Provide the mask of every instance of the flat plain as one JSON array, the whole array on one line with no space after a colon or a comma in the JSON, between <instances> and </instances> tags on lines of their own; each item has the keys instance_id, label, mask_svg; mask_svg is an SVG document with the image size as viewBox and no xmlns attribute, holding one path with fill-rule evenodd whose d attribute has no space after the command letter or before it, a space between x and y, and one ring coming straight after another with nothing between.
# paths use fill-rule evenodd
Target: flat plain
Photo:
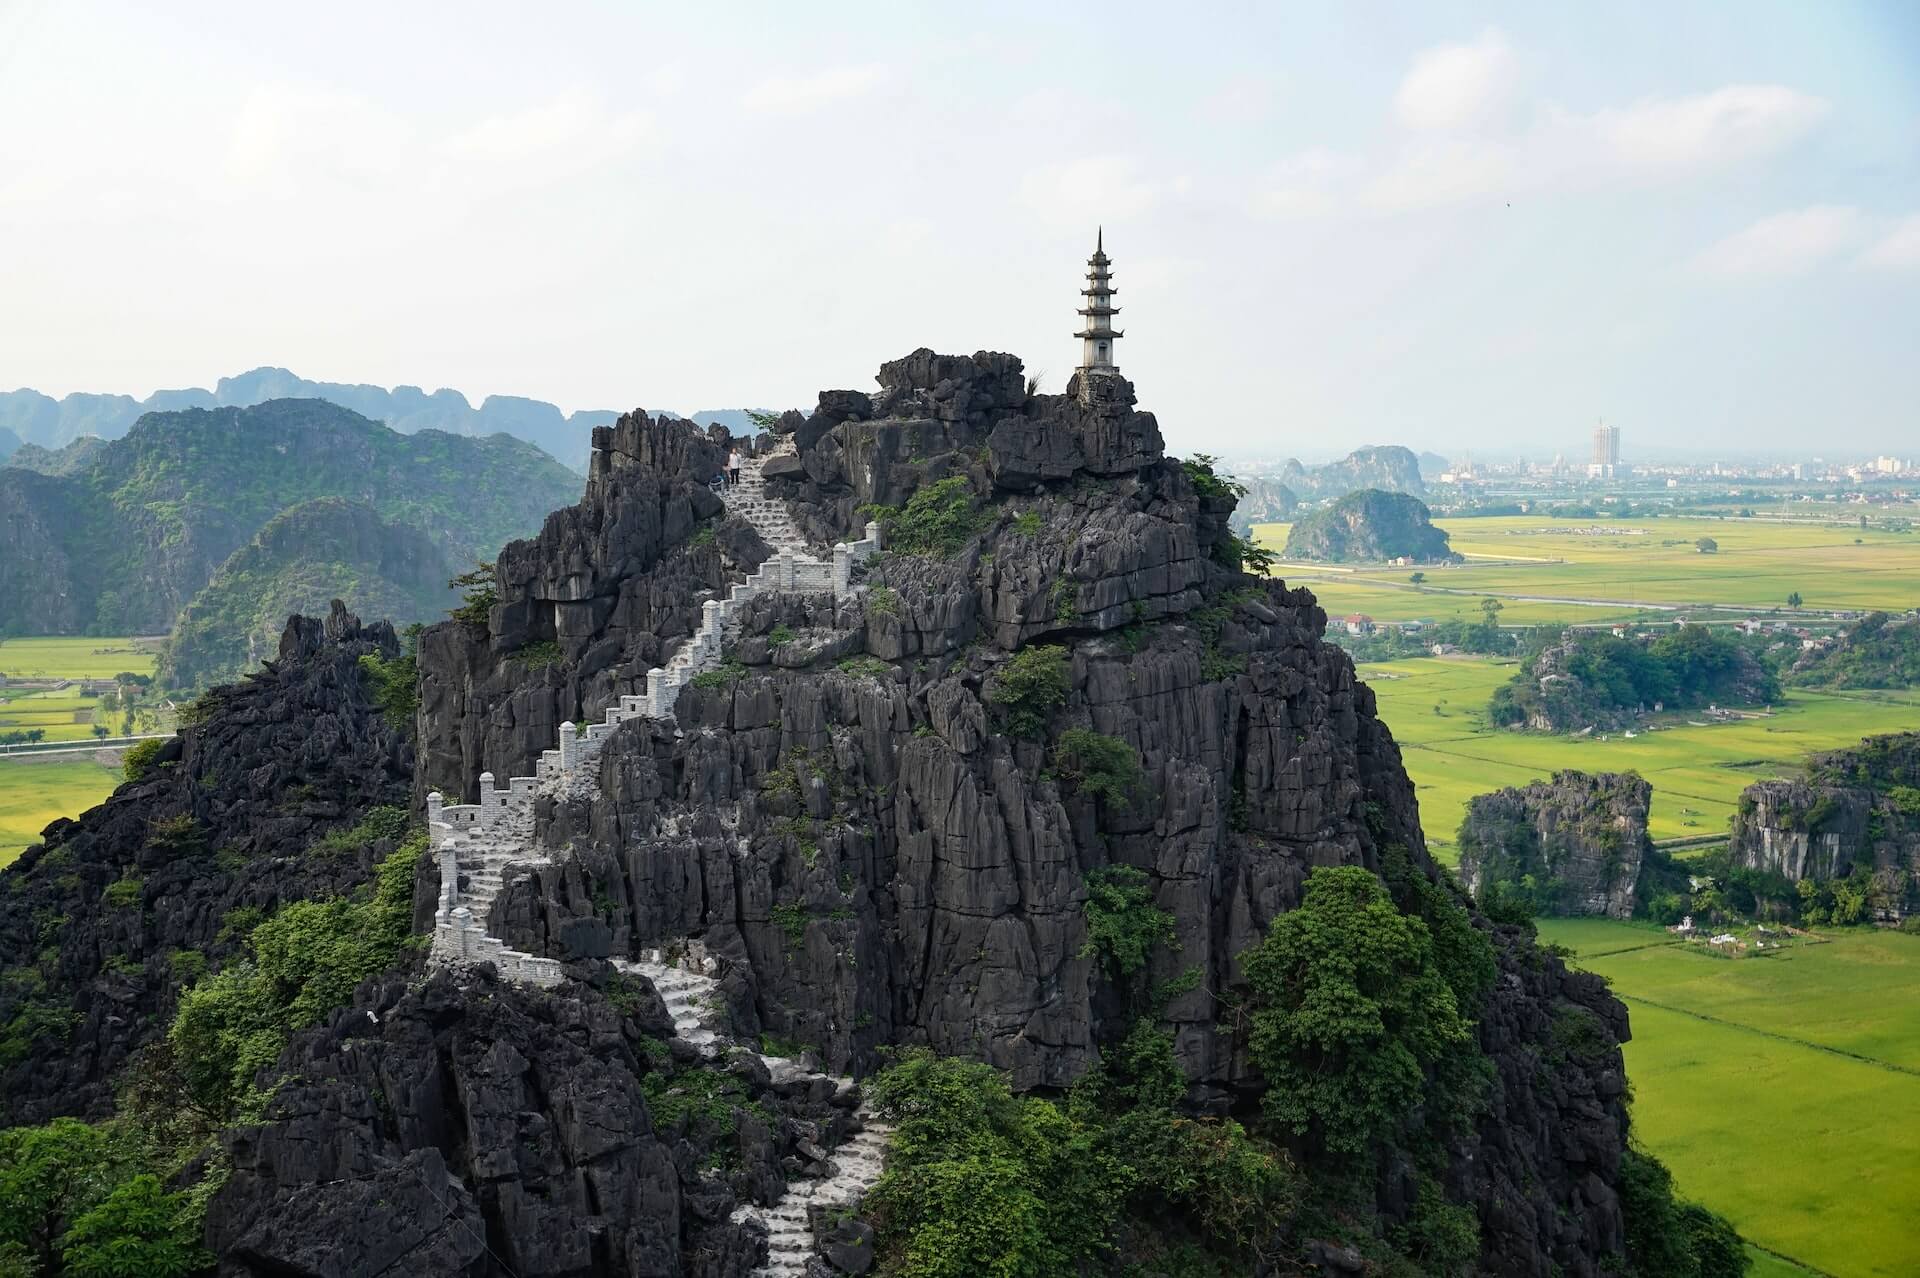
<instances>
[{"instance_id":1,"label":"flat plain","mask_svg":"<svg viewBox=\"0 0 1920 1278\"><path fill-rule=\"evenodd\" d=\"M1920 535L1838 524L1788 523L1733 517L1553 519L1539 515L1435 520L1468 561L1458 566L1424 568L1426 590L1415 588L1405 567L1359 566L1347 570L1314 564L1284 564L1274 570L1291 584L1311 585L1332 615L1363 611L1382 621L1477 616L1483 594L1537 597L1532 601L1506 599L1505 624L1617 620L1722 609L1787 611L1786 596L1798 591L1807 609L1905 609L1920 605ZM1255 539L1277 551L1284 545L1288 524L1255 524ZM1701 538L1712 538L1718 551L1703 555L1695 544Z\"/></svg>"},{"instance_id":2,"label":"flat plain","mask_svg":"<svg viewBox=\"0 0 1920 1278\"><path fill-rule=\"evenodd\" d=\"M1576 964L1605 976L1629 1007L1634 1038L1625 1046L1637 1138L1670 1167L1682 1192L1726 1216L1756 1245L1840 1278L1876 1278L1920 1272L1920 1232L1912 1228L1913 1205L1920 1200L1920 1161L1913 1158L1905 1118L1920 1106L1920 938L1874 929L1842 929L1766 958L1719 959L1678 943L1651 925L1580 919L1539 921L1541 939L1572 948ZM1795 1273L1780 1260L1765 1258L1755 1274Z\"/></svg>"},{"instance_id":3,"label":"flat plain","mask_svg":"<svg viewBox=\"0 0 1920 1278\"><path fill-rule=\"evenodd\" d=\"M123 779L118 768L102 765L91 752L76 757L0 758L0 867L10 863L28 846L39 841L40 831L59 817L73 817L103 801Z\"/></svg>"},{"instance_id":4,"label":"flat plain","mask_svg":"<svg viewBox=\"0 0 1920 1278\"><path fill-rule=\"evenodd\" d=\"M1376 694L1380 714L1402 747L1404 763L1416 786L1427 843L1442 860L1454 863L1456 832L1472 796L1546 777L1561 769L1638 772L1654 786L1650 831L1656 840L1723 834L1744 786L1758 780L1795 774L1808 752L1852 745L1864 736L1920 728L1920 692L1837 693L1791 690L1771 716L1601 738L1518 733L1488 724L1484 711L1489 694L1517 670L1515 661L1455 656L1363 664L1358 672Z\"/></svg>"}]
</instances>

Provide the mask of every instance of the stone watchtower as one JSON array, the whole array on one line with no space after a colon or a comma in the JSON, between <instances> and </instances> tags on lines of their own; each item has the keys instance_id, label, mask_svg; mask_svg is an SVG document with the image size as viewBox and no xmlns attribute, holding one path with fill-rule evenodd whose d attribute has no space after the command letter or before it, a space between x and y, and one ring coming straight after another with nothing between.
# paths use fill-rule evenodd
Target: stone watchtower
<instances>
[{"instance_id":1,"label":"stone watchtower","mask_svg":"<svg viewBox=\"0 0 1920 1278\"><path fill-rule=\"evenodd\" d=\"M1112 328L1112 319L1120 309L1111 304L1115 290L1110 283L1109 259L1103 252L1103 229L1097 232L1096 251L1088 261L1087 288L1081 290L1086 304L1077 312L1084 317L1084 328L1074 335L1083 340L1083 358L1078 370L1080 374L1119 375L1114 360L1113 342L1124 334Z\"/></svg>"}]
</instances>

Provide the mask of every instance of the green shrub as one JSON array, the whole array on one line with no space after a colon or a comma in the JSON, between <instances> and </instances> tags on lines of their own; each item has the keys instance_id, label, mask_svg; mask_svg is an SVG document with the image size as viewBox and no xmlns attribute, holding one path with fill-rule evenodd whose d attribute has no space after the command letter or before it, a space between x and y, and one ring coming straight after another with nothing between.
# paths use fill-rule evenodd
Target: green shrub
<instances>
[{"instance_id":1,"label":"green shrub","mask_svg":"<svg viewBox=\"0 0 1920 1278\"><path fill-rule=\"evenodd\" d=\"M318 856L344 856L358 852L361 848L379 842L395 842L407 837L412 820L406 809L392 805L380 805L371 809L354 825L330 831L315 843L309 851Z\"/></svg>"},{"instance_id":2,"label":"green shrub","mask_svg":"<svg viewBox=\"0 0 1920 1278\"><path fill-rule=\"evenodd\" d=\"M1015 517L1011 522L1011 530L1018 535L1029 536L1037 536L1042 529L1042 518L1039 512L1034 510L1028 510Z\"/></svg>"},{"instance_id":3,"label":"green shrub","mask_svg":"<svg viewBox=\"0 0 1920 1278\"><path fill-rule=\"evenodd\" d=\"M1144 966L1155 944L1178 948L1173 915L1154 905L1149 877L1143 870L1127 865L1110 865L1093 870L1086 878L1088 898L1083 906L1088 938L1079 953L1081 957L1098 956L1115 980L1127 977Z\"/></svg>"},{"instance_id":4,"label":"green shrub","mask_svg":"<svg viewBox=\"0 0 1920 1278\"><path fill-rule=\"evenodd\" d=\"M649 1073L642 1077L641 1083L653 1124L657 1130L671 1130L683 1122L701 1129L700 1134L709 1137L730 1137L736 1130L738 1109L759 1107L748 1099L744 1085L739 1078L714 1069L694 1067L675 1074Z\"/></svg>"},{"instance_id":5,"label":"green shrub","mask_svg":"<svg viewBox=\"0 0 1920 1278\"><path fill-rule=\"evenodd\" d=\"M1062 733L1054 753L1054 767L1081 793L1091 795L1115 806L1125 806L1145 791L1146 783L1137 753L1127 741L1085 729L1074 728Z\"/></svg>"},{"instance_id":6,"label":"green shrub","mask_svg":"<svg viewBox=\"0 0 1920 1278\"><path fill-rule=\"evenodd\" d=\"M167 743L167 739L156 738L138 742L126 749L122 757L122 770L124 779L129 782L137 782L145 778L155 765L156 758Z\"/></svg>"},{"instance_id":7,"label":"green shrub","mask_svg":"<svg viewBox=\"0 0 1920 1278\"><path fill-rule=\"evenodd\" d=\"M784 933L790 946L797 948L804 940L807 929L813 916L804 904L792 902L773 905L771 912L771 919L775 926Z\"/></svg>"},{"instance_id":8,"label":"green shrub","mask_svg":"<svg viewBox=\"0 0 1920 1278\"><path fill-rule=\"evenodd\" d=\"M726 661L714 668L695 675L690 681L691 686L705 690L729 688L747 673L746 667L737 661Z\"/></svg>"},{"instance_id":9,"label":"green shrub","mask_svg":"<svg viewBox=\"0 0 1920 1278\"><path fill-rule=\"evenodd\" d=\"M1216 458L1206 454L1196 454L1191 458L1181 461L1182 470L1203 498L1214 502L1231 501L1235 502L1247 492L1245 486L1232 478L1219 476L1215 471Z\"/></svg>"},{"instance_id":10,"label":"green shrub","mask_svg":"<svg viewBox=\"0 0 1920 1278\"><path fill-rule=\"evenodd\" d=\"M129 874L108 885L102 894L102 899L105 904L114 909L123 909L140 906L143 896L143 880L137 875Z\"/></svg>"},{"instance_id":11,"label":"green shrub","mask_svg":"<svg viewBox=\"0 0 1920 1278\"><path fill-rule=\"evenodd\" d=\"M792 642L797 636L793 628L785 623L781 623L772 628L767 637L770 643L777 646Z\"/></svg>"},{"instance_id":12,"label":"green shrub","mask_svg":"<svg viewBox=\"0 0 1920 1278\"><path fill-rule=\"evenodd\" d=\"M1675 1199L1670 1173L1655 1157L1631 1148L1622 1157L1618 1185L1626 1232L1626 1252L1632 1278L1742 1278L1750 1263L1737 1234L1727 1222L1703 1208Z\"/></svg>"},{"instance_id":13,"label":"green shrub","mask_svg":"<svg viewBox=\"0 0 1920 1278\"><path fill-rule=\"evenodd\" d=\"M456 577L448 583L449 588L462 592L464 602L450 612L450 616L466 624L484 629L489 625L491 608L498 603L498 589L495 563L481 561L476 563L475 568Z\"/></svg>"},{"instance_id":14,"label":"green shrub","mask_svg":"<svg viewBox=\"0 0 1920 1278\"><path fill-rule=\"evenodd\" d=\"M1067 702L1069 689L1069 663L1066 648L1056 645L1036 645L1022 650L1001 667L988 691L988 700L1002 708L1007 717L1009 730L1019 736L1031 738L1043 735L1051 710Z\"/></svg>"},{"instance_id":15,"label":"green shrub","mask_svg":"<svg viewBox=\"0 0 1920 1278\"><path fill-rule=\"evenodd\" d=\"M0 1030L0 1067L9 1067L27 1058L36 1043L54 1040L65 1041L80 1021L79 1014L64 1004L42 999L32 999L25 1003Z\"/></svg>"},{"instance_id":16,"label":"green shrub","mask_svg":"<svg viewBox=\"0 0 1920 1278\"><path fill-rule=\"evenodd\" d=\"M79 1216L61 1241L64 1272L76 1278L181 1278L211 1267L215 1258L200 1245L201 1215L186 1194L166 1192L157 1176L140 1172L122 1183L99 1204Z\"/></svg>"},{"instance_id":17,"label":"green shrub","mask_svg":"<svg viewBox=\"0 0 1920 1278\"><path fill-rule=\"evenodd\" d=\"M376 866L372 893L367 899L337 898L294 902L252 928L247 940L252 959L232 964L184 992L168 1036L184 1084L204 1113L226 1119L259 1101L252 1087L256 1073L273 1065L289 1032L322 1022L332 1011L348 1002L359 982L390 967L411 937L413 881L418 863L429 851L422 832L410 838ZM228 914L226 933L240 910Z\"/></svg>"},{"instance_id":18,"label":"green shrub","mask_svg":"<svg viewBox=\"0 0 1920 1278\"><path fill-rule=\"evenodd\" d=\"M172 858L198 851L201 845L202 835L198 824L190 814L182 813L172 817L149 820L149 845L164 851Z\"/></svg>"},{"instance_id":19,"label":"green shrub","mask_svg":"<svg viewBox=\"0 0 1920 1278\"><path fill-rule=\"evenodd\" d=\"M559 644L553 640L544 640L525 644L510 655L509 659L518 663L530 670L539 669L558 664L563 661L564 655Z\"/></svg>"},{"instance_id":20,"label":"green shrub","mask_svg":"<svg viewBox=\"0 0 1920 1278\"><path fill-rule=\"evenodd\" d=\"M359 664L372 686L373 701L390 727L397 731L410 732L414 728L419 699L417 647L421 627L417 623L406 628L402 653L389 661L375 653L362 654Z\"/></svg>"},{"instance_id":21,"label":"green shrub","mask_svg":"<svg viewBox=\"0 0 1920 1278\"><path fill-rule=\"evenodd\" d=\"M983 528L983 518L975 509L971 483L963 476L952 476L917 489L900 511L873 510L884 529L883 543L889 554L946 556L955 553Z\"/></svg>"},{"instance_id":22,"label":"green shrub","mask_svg":"<svg viewBox=\"0 0 1920 1278\"><path fill-rule=\"evenodd\" d=\"M1920 817L1920 787L1904 785L1896 785L1887 790L1887 797L1904 816L1911 817Z\"/></svg>"},{"instance_id":23,"label":"green shrub","mask_svg":"<svg viewBox=\"0 0 1920 1278\"><path fill-rule=\"evenodd\" d=\"M869 589L866 595L864 606L867 615L897 616L899 611L899 600L896 592L887 586L876 584Z\"/></svg>"},{"instance_id":24,"label":"green shrub","mask_svg":"<svg viewBox=\"0 0 1920 1278\"><path fill-rule=\"evenodd\" d=\"M1472 1208L1447 1202L1439 1185L1430 1179L1422 1179L1414 1209L1396 1240L1404 1253L1421 1266L1422 1273L1433 1278L1465 1278L1477 1272L1480 1253L1479 1222Z\"/></svg>"},{"instance_id":25,"label":"green shrub","mask_svg":"<svg viewBox=\"0 0 1920 1278\"><path fill-rule=\"evenodd\" d=\"M1470 1026L1435 961L1433 937L1424 921L1400 914L1379 878L1360 866L1317 867L1308 877L1300 906L1277 917L1262 943L1242 954L1252 995L1250 1054L1270 1085L1263 1102L1270 1118L1333 1154L1360 1154L1372 1140L1391 1134L1424 1095L1427 1069L1470 1044Z\"/></svg>"},{"instance_id":26,"label":"green shrub","mask_svg":"<svg viewBox=\"0 0 1920 1278\"><path fill-rule=\"evenodd\" d=\"M883 660L869 655L845 658L836 665L840 672L856 677L868 678L885 681L891 678L893 667Z\"/></svg>"}]
</instances>

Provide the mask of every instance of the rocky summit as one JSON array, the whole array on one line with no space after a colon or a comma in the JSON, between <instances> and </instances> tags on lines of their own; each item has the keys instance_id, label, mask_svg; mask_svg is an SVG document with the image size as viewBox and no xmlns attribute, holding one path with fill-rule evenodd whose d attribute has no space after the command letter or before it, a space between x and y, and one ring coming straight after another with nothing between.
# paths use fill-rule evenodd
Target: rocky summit
<instances>
[{"instance_id":1,"label":"rocky summit","mask_svg":"<svg viewBox=\"0 0 1920 1278\"><path fill-rule=\"evenodd\" d=\"M1489 924L1428 855L1401 753L1310 592L1243 571L1230 482L1165 454L1159 423L1118 375L1079 374L1062 395L1037 395L1014 356L921 351L881 366L877 391L832 390L749 441L636 411L596 431L585 497L506 550L462 608L403 654L386 627L296 621L266 672L212 695L147 774L7 870L11 1120L106 1116L135 1056L143 1068L120 1113L157 1094L192 1097L208 1134L168 1168L170 1193L202 1188L201 1265L226 1275L703 1275L973 1272L954 1257L990 1253L1006 1273L1123 1272L1118 1246L1156 1273L1635 1273L1648 1193L1627 1148L1624 1009L1598 978L1569 971L1522 927ZM1340 1054L1288 989L1349 978L1384 1009L1369 1050ZM1357 1116L1315 1081L1335 1066L1396 1069L1385 1108ZM1150 1181L1146 1131L1211 1150L1190 1182ZM967 1218L986 1188L1051 1224L1014 1236L1015 1209ZM950 1119L932 1079L966 1080L967 1119ZM1098 1195L1055 1200L1097 1168L1117 1168ZM1361 947L1343 977L1319 963L1344 937ZM738 487L714 483L732 447L750 453ZM993 1178L1057 1146L1055 1171ZM1234 1198L1231 1168L1257 1168L1258 1195Z\"/></svg>"}]
</instances>

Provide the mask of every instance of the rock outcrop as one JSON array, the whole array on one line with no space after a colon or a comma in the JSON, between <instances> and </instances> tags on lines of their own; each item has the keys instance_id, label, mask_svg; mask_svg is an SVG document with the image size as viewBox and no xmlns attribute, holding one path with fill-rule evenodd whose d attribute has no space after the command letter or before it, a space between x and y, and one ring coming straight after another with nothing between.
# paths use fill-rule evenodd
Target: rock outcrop
<instances>
[{"instance_id":1,"label":"rock outcrop","mask_svg":"<svg viewBox=\"0 0 1920 1278\"><path fill-rule=\"evenodd\" d=\"M1794 882L1845 879L1863 869L1877 881L1874 910L1884 920L1896 921L1920 906L1920 734L1908 733L1865 739L1859 747L1815 755L1809 760L1806 778L1763 781L1745 788L1732 821L1729 854L1735 865L1777 873Z\"/></svg>"},{"instance_id":2,"label":"rock outcrop","mask_svg":"<svg viewBox=\"0 0 1920 1278\"><path fill-rule=\"evenodd\" d=\"M1413 452L1401 445L1361 447L1339 461L1311 467L1302 466L1297 460L1289 459L1279 475L1280 481L1295 493L1310 499L1338 498L1367 488L1422 496L1425 491L1420 460Z\"/></svg>"},{"instance_id":3,"label":"rock outcrop","mask_svg":"<svg viewBox=\"0 0 1920 1278\"><path fill-rule=\"evenodd\" d=\"M1458 903L1459 892L1428 856L1400 752L1309 592L1239 572L1231 493L1164 456L1158 424L1118 377L1076 378L1064 395L1034 395L1012 355L920 352L882 367L878 392L832 391L755 443L766 493L785 503L783 521L730 516L708 485L727 439L635 413L598 432L586 498L504 552L469 613L422 636L414 798L473 799L481 774L532 776L562 721L613 725L587 741L592 780L525 793L513 834L539 849L487 881L486 930L557 972L549 989L505 986L487 966L453 963L368 981L326 1025L290 1041L263 1121L226 1137L232 1173L208 1217L224 1274L746 1275L783 1257L788 1275L870 1255L867 1227L834 1211L796 1215L789 1180L816 1181L841 1208L871 1179L834 1164L862 1156L857 1087L887 1047L919 1045L996 1065L1021 1092L1068 1088L1120 1043L1154 988L1193 1114L1254 1116L1266 1084L1232 1015L1252 994L1240 960L1325 865L1391 872L1401 894ZM1518 930L1455 914L1499 959L1458 1062L1485 1105L1436 1126L1419 1162L1390 1146L1340 1169L1361 1229L1381 1245L1412 1217L1426 1179L1478 1219L1482 1273L1593 1278L1615 1267L1625 1234L1618 1185L1628 1125L1620 1052L1627 1016L1598 978L1571 973ZM730 609L721 662L681 688L670 715L626 713L647 672L681 648L713 603L769 557L764 530L825 553L879 518L886 548L843 591L762 589ZM1117 865L1135 870L1173 933L1125 989L1089 948L1089 876ZM409 759L391 735L325 743L383 797ZM1130 764L1100 786L1072 743ZM421 873L415 921L424 932L441 884ZM790 1074L754 1051L709 1055L727 1041L806 1061ZM260 774L261 792L287 802L300 773ZM704 982L686 982L674 958L698 952ZM168 761L208 774L190 739Z\"/></svg>"},{"instance_id":4,"label":"rock outcrop","mask_svg":"<svg viewBox=\"0 0 1920 1278\"><path fill-rule=\"evenodd\" d=\"M317 839L382 804L405 806L414 769L410 745L375 709L358 657L371 653L398 654L394 634L384 622L365 627L337 605L327 620L290 619L276 659L249 680L211 693L202 718L163 745L145 778L122 785L105 803L74 820L57 820L7 871L0 911L0 1026L14 1027L24 1014L43 1031L18 1043L18 1058L1 1061L0 1092L10 1122L42 1121L55 1114L97 1115L112 1102L111 1077L137 1050L163 1034L186 973L240 954L245 936L230 923L242 909L260 918L286 901L344 894L362 883L391 845L376 843L323 856L305 855ZM193 968L181 966L181 954L199 955Z\"/></svg>"},{"instance_id":5,"label":"rock outcrop","mask_svg":"<svg viewBox=\"0 0 1920 1278\"><path fill-rule=\"evenodd\" d=\"M857 599L771 592L748 602L729 641L728 664L680 694L675 721L624 720L599 752L597 785L535 807L536 830L552 861L509 876L492 902L490 930L512 948L577 964L698 940L716 961L728 1032L801 1043L832 1072L865 1072L885 1044L925 1044L1003 1067L1019 1089L1065 1087L1083 1074L1128 1021L1124 1001L1086 954L1085 875L1113 862L1146 870L1179 938L1146 975L1157 983L1197 966L1201 984L1166 1008L1192 1104L1217 1113L1245 1106L1263 1086L1242 1041L1222 1032L1215 1000L1245 989L1237 958L1289 907L1315 865L1381 866L1390 846L1408 847L1429 876L1412 792L1395 746L1310 594L1230 570L1230 501L1199 493L1119 379L1078 380L1064 396L1031 395L1012 356L916 354L882 367L879 392L832 391L775 427L795 448L760 471L817 549L858 533L873 507L902 510ZM685 425L632 416L599 439L586 501L503 555L488 632L451 623L423 641L422 774L434 788L465 795L479 771L525 772L560 720L595 721L688 631L702 599L756 564L764 551L705 504L711 444ZM1598 982L1567 974L1552 959L1516 958L1481 1026L1503 1092L1491 1117L1456 1151L1449 1186L1482 1205L1488 1272L1593 1274L1621 1228L1611 1185L1626 1127L1616 1049L1541 1092L1527 1060L1560 1006L1581 1006L1624 1037L1624 1013ZM1070 727L1120 740L1139 757L1146 784L1133 800L1094 798L1056 771L1054 741ZM1058 646L1064 685L1032 739L1012 732L1002 688L1015 653ZM516 645L552 638L565 659L536 675L513 666Z\"/></svg>"},{"instance_id":6,"label":"rock outcrop","mask_svg":"<svg viewBox=\"0 0 1920 1278\"><path fill-rule=\"evenodd\" d=\"M1511 787L1472 798L1458 835L1461 881L1477 898L1493 887L1523 897L1541 914L1633 917L1640 866L1652 847L1647 828L1652 786L1636 774L1609 773L1591 774L1568 770L1521 788Z\"/></svg>"},{"instance_id":7,"label":"rock outcrop","mask_svg":"<svg viewBox=\"0 0 1920 1278\"><path fill-rule=\"evenodd\" d=\"M1416 496L1367 488L1347 495L1331 505L1294 521L1283 553L1287 559L1376 563L1402 561L1421 564L1458 562L1461 557L1448 548L1449 534L1431 524L1428 508Z\"/></svg>"}]
</instances>

